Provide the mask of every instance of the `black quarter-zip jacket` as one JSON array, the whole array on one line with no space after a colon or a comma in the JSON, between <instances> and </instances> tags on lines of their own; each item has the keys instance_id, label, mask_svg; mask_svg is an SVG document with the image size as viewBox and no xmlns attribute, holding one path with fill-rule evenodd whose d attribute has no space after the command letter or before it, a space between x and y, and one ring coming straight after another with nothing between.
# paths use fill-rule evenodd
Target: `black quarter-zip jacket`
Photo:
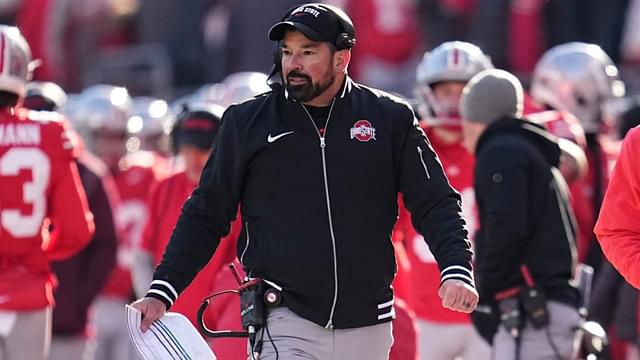
<instances>
[{"instance_id":1,"label":"black quarter-zip jacket","mask_svg":"<svg viewBox=\"0 0 640 360\"><path fill-rule=\"evenodd\" d=\"M223 117L223 122L198 186L183 207L182 212L147 295L164 301L168 308L211 257L221 238L226 235L240 203L244 230L238 241L238 257L252 277L263 277L282 289L284 304L300 316L328 328L353 328L389 321L394 317L392 282L396 269L391 233L397 217L397 195L402 193L415 225L425 237L440 266L443 281L450 278L459 279L473 286L470 245L460 206L460 196L450 185L434 152L408 104L393 96L355 83L347 78L332 105L327 124L322 136L301 103L287 99L285 91L281 88L228 108Z\"/></svg>"}]
</instances>

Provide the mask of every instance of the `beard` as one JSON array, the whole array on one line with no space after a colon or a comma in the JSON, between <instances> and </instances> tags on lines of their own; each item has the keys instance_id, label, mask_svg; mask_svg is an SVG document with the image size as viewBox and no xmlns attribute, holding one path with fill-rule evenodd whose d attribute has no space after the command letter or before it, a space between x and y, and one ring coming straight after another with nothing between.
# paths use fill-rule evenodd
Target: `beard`
<instances>
[{"instance_id":1,"label":"beard","mask_svg":"<svg viewBox=\"0 0 640 360\"><path fill-rule=\"evenodd\" d=\"M295 70L286 75L286 90L288 91L290 98L300 102L307 102L317 97L329 88L335 82L335 75L331 71L332 65L327 70L327 71L319 82L314 83L311 77ZM296 85L291 84L290 79L292 77L304 78L305 83Z\"/></svg>"}]
</instances>

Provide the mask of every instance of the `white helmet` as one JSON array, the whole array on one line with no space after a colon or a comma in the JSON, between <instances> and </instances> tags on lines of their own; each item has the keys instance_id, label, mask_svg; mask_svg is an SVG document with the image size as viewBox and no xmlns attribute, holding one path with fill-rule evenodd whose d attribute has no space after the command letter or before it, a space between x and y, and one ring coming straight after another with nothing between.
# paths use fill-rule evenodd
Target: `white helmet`
<instances>
[{"instance_id":1,"label":"white helmet","mask_svg":"<svg viewBox=\"0 0 640 360\"><path fill-rule=\"evenodd\" d=\"M24 97L26 92L26 87L32 76L32 73L36 66L36 62L32 61L32 56L30 48L27 42L17 27L4 25L0 25L0 87L0 91L4 91L18 95L20 97Z\"/></svg>"},{"instance_id":2,"label":"white helmet","mask_svg":"<svg viewBox=\"0 0 640 360\"><path fill-rule=\"evenodd\" d=\"M67 95L63 88L54 82L44 81L31 81L26 85L25 103L25 107L37 110L43 110L42 108L38 109L38 104L41 107L49 107L48 111L57 111L61 108L64 107L67 101ZM34 102L35 107L30 107L28 103L30 99ZM36 103L34 99L38 99L42 99Z\"/></svg>"},{"instance_id":3,"label":"white helmet","mask_svg":"<svg viewBox=\"0 0 640 360\"><path fill-rule=\"evenodd\" d=\"M578 118L586 133L598 133L601 129L603 118L603 110L609 100L625 96L625 87L619 77L617 68L609 57L598 45L579 42L572 42L556 46L546 52L536 66L531 83L531 95L537 101L558 110L571 112Z\"/></svg>"},{"instance_id":4,"label":"white helmet","mask_svg":"<svg viewBox=\"0 0 640 360\"><path fill-rule=\"evenodd\" d=\"M122 132L127 132L127 126L129 117L129 113L132 101L126 88L109 85L100 84L91 86L82 91L79 97L78 101L75 105L74 116L77 117L79 122L85 123L88 128L95 132L103 131Z\"/></svg>"},{"instance_id":5,"label":"white helmet","mask_svg":"<svg viewBox=\"0 0 640 360\"><path fill-rule=\"evenodd\" d=\"M201 100L221 105L225 107L233 104L242 102L262 93L272 90L267 83L268 78L266 74L258 72L239 72L228 75L221 83L217 84L207 85L198 91Z\"/></svg>"},{"instance_id":6,"label":"white helmet","mask_svg":"<svg viewBox=\"0 0 640 360\"><path fill-rule=\"evenodd\" d=\"M143 96L133 98L132 106L127 125L128 133L132 135L130 151L140 149L164 152L168 152L169 141L168 137L172 128L175 119L175 115L166 101L157 98Z\"/></svg>"},{"instance_id":7,"label":"white helmet","mask_svg":"<svg viewBox=\"0 0 640 360\"><path fill-rule=\"evenodd\" d=\"M173 122L174 115L167 102L161 99L150 97L142 96L133 98L132 106L127 126L128 132L140 137L148 137L159 136L164 133L168 134L168 130Z\"/></svg>"},{"instance_id":8,"label":"white helmet","mask_svg":"<svg viewBox=\"0 0 640 360\"><path fill-rule=\"evenodd\" d=\"M478 47L468 42L453 41L444 43L425 53L416 71L416 86L415 90L417 98L419 112L427 122L433 125L451 124L460 125L460 119L457 115L459 104L445 104L438 101L434 96L432 88L434 84L445 81L458 81L466 83L476 74L486 69L493 68L490 58Z\"/></svg>"}]
</instances>

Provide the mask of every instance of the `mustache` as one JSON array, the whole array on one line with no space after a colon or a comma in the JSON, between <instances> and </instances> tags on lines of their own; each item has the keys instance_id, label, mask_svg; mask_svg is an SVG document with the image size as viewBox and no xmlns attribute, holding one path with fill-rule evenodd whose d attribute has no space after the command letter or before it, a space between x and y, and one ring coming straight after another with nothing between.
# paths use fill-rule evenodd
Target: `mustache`
<instances>
[{"instance_id":1,"label":"mustache","mask_svg":"<svg viewBox=\"0 0 640 360\"><path fill-rule=\"evenodd\" d=\"M287 80L289 80L293 77L299 77L304 79L308 81L309 82L311 82L311 78L307 75L303 73L296 71L291 71L291 72L287 74Z\"/></svg>"}]
</instances>

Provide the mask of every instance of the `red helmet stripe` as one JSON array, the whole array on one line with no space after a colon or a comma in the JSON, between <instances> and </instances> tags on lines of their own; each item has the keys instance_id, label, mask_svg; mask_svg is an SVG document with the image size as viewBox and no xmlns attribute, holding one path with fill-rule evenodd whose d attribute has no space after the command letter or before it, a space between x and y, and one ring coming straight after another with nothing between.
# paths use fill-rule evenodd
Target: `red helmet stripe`
<instances>
[{"instance_id":1,"label":"red helmet stripe","mask_svg":"<svg viewBox=\"0 0 640 360\"><path fill-rule=\"evenodd\" d=\"M214 128L214 124L212 120L207 119L203 118L197 118L189 118L179 127L186 130L206 130L204 131L210 130Z\"/></svg>"}]
</instances>

